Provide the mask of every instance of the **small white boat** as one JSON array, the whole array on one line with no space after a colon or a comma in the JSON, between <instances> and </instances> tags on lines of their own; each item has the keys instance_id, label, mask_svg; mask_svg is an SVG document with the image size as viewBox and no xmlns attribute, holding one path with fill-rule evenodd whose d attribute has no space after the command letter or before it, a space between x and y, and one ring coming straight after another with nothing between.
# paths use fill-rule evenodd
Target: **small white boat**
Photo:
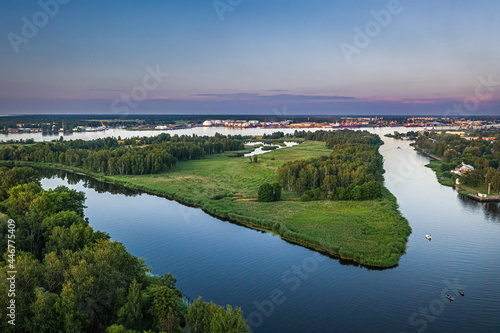
<instances>
[{"instance_id":1,"label":"small white boat","mask_svg":"<svg viewBox=\"0 0 500 333\"><path fill-rule=\"evenodd\" d=\"M427 234L426 236L425 234L426 239L431 240L431 235Z\"/></svg>"}]
</instances>

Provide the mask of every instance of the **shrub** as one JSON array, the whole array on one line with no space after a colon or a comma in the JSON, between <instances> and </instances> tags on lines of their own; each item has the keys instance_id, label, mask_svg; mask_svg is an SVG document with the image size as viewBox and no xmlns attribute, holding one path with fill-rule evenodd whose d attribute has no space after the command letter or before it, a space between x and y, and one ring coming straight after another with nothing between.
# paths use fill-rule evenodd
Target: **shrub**
<instances>
[{"instance_id":1,"label":"shrub","mask_svg":"<svg viewBox=\"0 0 500 333\"><path fill-rule=\"evenodd\" d=\"M274 197L273 188L269 183L263 183L260 187L258 192L258 196L257 200L260 202L270 202L274 201Z\"/></svg>"},{"instance_id":2,"label":"shrub","mask_svg":"<svg viewBox=\"0 0 500 333\"><path fill-rule=\"evenodd\" d=\"M137 331L135 331L126 329L123 325L119 325L115 324L111 326L110 326L106 329L106 333L133 333Z\"/></svg>"},{"instance_id":3,"label":"shrub","mask_svg":"<svg viewBox=\"0 0 500 333\"><path fill-rule=\"evenodd\" d=\"M276 182L271 185L268 183L264 183L260 186L257 199L260 202L266 202L279 201L281 198L281 184L278 182Z\"/></svg>"},{"instance_id":4,"label":"shrub","mask_svg":"<svg viewBox=\"0 0 500 333\"><path fill-rule=\"evenodd\" d=\"M272 186L273 188L273 193L274 201L279 201L281 198L281 184L278 182L274 182Z\"/></svg>"},{"instance_id":5,"label":"shrub","mask_svg":"<svg viewBox=\"0 0 500 333\"><path fill-rule=\"evenodd\" d=\"M314 192L312 190L308 190L303 193L306 194L309 198L313 198L314 196Z\"/></svg>"},{"instance_id":6,"label":"shrub","mask_svg":"<svg viewBox=\"0 0 500 333\"><path fill-rule=\"evenodd\" d=\"M447 172L451 170L455 167L453 164L454 163L450 163L442 162L440 166L441 171L443 172Z\"/></svg>"},{"instance_id":7,"label":"shrub","mask_svg":"<svg viewBox=\"0 0 500 333\"><path fill-rule=\"evenodd\" d=\"M335 195L338 200L342 200L346 199L346 191L344 187L343 187L340 186L335 189Z\"/></svg>"},{"instance_id":8,"label":"shrub","mask_svg":"<svg viewBox=\"0 0 500 333\"><path fill-rule=\"evenodd\" d=\"M305 194L303 194L300 198L300 200L304 202L312 200L311 199L311 197L309 195Z\"/></svg>"},{"instance_id":9,"label":"shrub","mask_svg":"<svg viewBox=\"0 0 500 333\"><path fill-rule=\"evenodd\" d=\"M373 180L362 185L362 189L363 199L373 199L378 198L382 196L381 186L379 182Z\"/></svg>"},{"instance_id":10,"label":"shrub","mask_svg":"<svg viewBox=\"0 0 500 333\"><path fill-rule=\"evenodd\" d=\"M313 192L314 201L315 200L320 200L322 197L322 192L320 188L316 188Z\"/></svg>"},{"instance_id":11,"label":"shrub","mask_svg":"<svg viewBox=\"0 0 500 333\"><path fill-rule=\"evenodd\" d=\"M443 171L443 177L448 178L452 179L450 178L452 178L454 174L449 171L445 171L444 173Z\"/></svg>"},{"instance_id":12,"label":"shrub","mask_svg":"<svg viewBox=\"0 0 500 333\"><path fill-rule=\"evenodd\" d=\"M466 172L465 174L460 177L460 183L463 184L471 186L477 186L483 183L485 179L484 175L481 171L477 170L473 170L473 171Z\"/></svg>"},{"instance_id":13,"label":"shrub","mask_svg":"<svg viewBox=\"0 0 500 333\"><path fill-rule=\"evenodd\" d=\"M351 191L351 196L353 200L362 200L363 198L362 187L358 185L356 185Z\"/></svg>"}]
</instances>

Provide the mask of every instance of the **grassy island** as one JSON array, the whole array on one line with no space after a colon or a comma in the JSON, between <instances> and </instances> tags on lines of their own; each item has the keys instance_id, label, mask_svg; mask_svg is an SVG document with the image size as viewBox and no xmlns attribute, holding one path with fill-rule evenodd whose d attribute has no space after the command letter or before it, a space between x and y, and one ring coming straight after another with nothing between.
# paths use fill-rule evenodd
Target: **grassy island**
<instances>
[{"instance_id":1,"label":"grassy island","mask_svg":"<svg viewBox=\"0 0 500 333\"><path fill-rule=\"evenodd\" d=\"M322 141L305 140L302 144L292 147L277 149L258 156L258 163L251 162L245 157L234 157L234 152L230 151L207 155L202 159L190 160L177 162L174 167L163 173L135 175L110 175L94 172L89 172L83 168L64 166L60 164L35 163L39 166L49 166L83 172L98 179L121 184L128 187L176 200L182 203L201 208L214 216L256 229L271 231L285 240L337 257L354 261L365 266L380 267L392 267L397 265L401 256L405 251L407 238L411 231L407 221L399 212L395 197L384 187L380 185L380 197L370 200L335 200L325 199L302 202L298 193L282 189L281 200L273 202L257 202L257 194L260 186L265 182L272 183L277 181L277 169L287 162L325 157L333 151Z\"/></svg>"}]
</instances>

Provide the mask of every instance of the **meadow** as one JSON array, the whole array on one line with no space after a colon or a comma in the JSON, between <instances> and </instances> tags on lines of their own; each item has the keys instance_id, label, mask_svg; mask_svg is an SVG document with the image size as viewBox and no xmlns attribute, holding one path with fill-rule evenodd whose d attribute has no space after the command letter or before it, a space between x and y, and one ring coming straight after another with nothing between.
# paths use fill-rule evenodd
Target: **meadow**
<instances>
[{"instance_id":1,"label":"meadow","mask_svg":"<svg viewBox=\"0 0 500 333\"><path fill-rule=\"evenodd\" d=\"M305 202L300 202L296 192L282 191L282 200L277 202L263 203L256 200L258 188L264 182L276 182L276 171L284 162L315 157L329 154L331 150L325 147L325 142L307 141L301 145L276 150L258 156L258 163L251 163L248 157L228 157L232 152L207 156L205 159L178 163L175 169L163 174L132 176L103 176L106 180L123 184L128 187L142 190L152 194L174 199L183 203L201 208L214 216L261 230L268 230L288 241L308 247L333 256L349 259L366 266L389 267L397 265L401 256L405 252L407 238L411 230L406 219L401 216L395 199L385 187L382 199L362 201L338 201L324 200Z\"/></svg>"},{"instance_id":2,"label":"meadow","mask_svg":"<svg viewBox=\"0 0 500 333\"><path fill-rule=\"evenodd\" d=\"M251 162L249 157L238 156L251 151L255 148L246 146L244 151L237 153L230 151L218 154L207 155L204 159L178 162L173 170L158 174L112 176L89 172L83 169L59 164L16 161L3 161L3 164L10 164L62 169L85 174L102 181L121 184L129 188L172 199L184 204L201 208L206 212L214 216L255 229L271 232L285 240L339 258L350 260L365 266L378 267L392 267L397 265L406 248L407 239L411 231L407 221L399 212L396 199L386 188L382 186L382 199L355 201L351 200L343 201L323 200L302 202L296 193L283 190L280 202L260 202L256 201L258 189L264 182L272 183L276 181L276 170L286 162L317 157L329 154L332 150L327 148L325 142L313 141L304 141L301 145L273 150L258 156L258 162Z\"/></svg>"}]
</instances>

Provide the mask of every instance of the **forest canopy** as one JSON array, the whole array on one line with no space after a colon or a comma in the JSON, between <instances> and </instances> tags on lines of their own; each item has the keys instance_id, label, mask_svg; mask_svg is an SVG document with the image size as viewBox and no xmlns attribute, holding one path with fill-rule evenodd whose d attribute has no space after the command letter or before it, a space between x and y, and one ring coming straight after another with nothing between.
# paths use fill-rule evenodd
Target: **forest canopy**
<instances>
[{"instance_id":1,"label":"forest canopy","mask_svg":"<svg viewBox=\"0 0 500 333\"><path fill-rule=\"evenodd\" d=\"M76 140L53 142L42 142L31 145L3 145L0 149L0 160L25 161L44 163L57 163L71 167L79 167L89 172L102 173L108 175L137 175L162 173L174 168L177 162L198 159L203 159L205 155L221 153L226 151L243 150L245 141L243 136L229 136L217 135L213 137L199 136L160 134L159 136L151 137L134 138L122 140L114 138L97 139L92 141Z\"/></svg>"},{"instance_id":2,"label":"forest canopy","mask_svg":"<svg viewBox=\"0 0 500 333\"><path fill-rule=\"evenodd\" d=\"M326 198L338 200L361 200L378 198L382 195L380 182L383 170L382 156L378 153L378 147L381 142L378 136L365 132L347 131L321 132L297 133L313 140L325 141L328 147L334 150L328 155L310 159L287 162L278 169L277 177L284 189L296 192L299 196L305 194L312 198Z\"/></svg>"},{"instance_id":3,"label":"forest canopy","mask_svg":"<svg viewBox=\"0 0 500 333\"><path fill-rule=\"evenodd\" d=\"M222 307L198 299L192 304L176 287L177 280L169 274L154 276L143 260L131 255L120 242L111 241L108 234L94 230L84 217L84 193L62 186L46 191L41 188L39 175L31 168L0 168L0 190L3 196L0 205L0 250L3 256L0 266L0 294L9 295L11 270L15 269L15 298L0 297L1 317L6 318L10 300L15 299L15 326L2 319L0 323L0 332L35 332L39 333L68 332L149 332L199 332L198 327L210 327L210 332L250 332L240 308ZM209 310L203 315L204 308Z\"/></svg>"},{"instance_id":4,"label":"forest canopy","mask_svg":"<svg viewBox=\"0 0 500 333\"><path fill-rule=\"evenodd\" d=\"M472 186L481 186L491 184L491 189L496 192L500 192L500 172L498 169L500 165L500 132L495 131L486 133L478 132L467 133L463 138L461 135L437 133L432 133L418 137L416 143L418 148L429 154L432 154L441 159L439 170L440 182L453 185L455 184L455 179L459 178L460 184ZM465 173L460 176L450 172L462 163L472 166L474 170ZM444 180L449 179L448 183Z\"/></svg>"}]
</instances>

